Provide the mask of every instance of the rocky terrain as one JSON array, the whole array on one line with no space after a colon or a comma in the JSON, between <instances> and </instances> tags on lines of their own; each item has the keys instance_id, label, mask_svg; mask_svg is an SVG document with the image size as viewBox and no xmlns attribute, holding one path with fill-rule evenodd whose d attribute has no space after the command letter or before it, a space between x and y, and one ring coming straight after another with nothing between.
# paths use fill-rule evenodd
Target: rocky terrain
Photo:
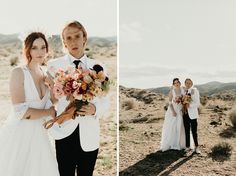
<instances>
[{"instance_id":1,"label":"rocky terrain","mask_svg":"<svg viewBox=\"0 0 236 176\"><path fill-rule=\"evenodd\" d=\"M168 98L166 94L161 92L166 89L161 88L157 88L158 91L130 88L126 88L120 85L120 91L119 128L120 129L119 136L120 155L119 176L150 176L165 175L180 176L187 175L196 176L235 175L236 171L236 132L229 118L229 114L236 104L236 89L234 88L218 91L211 93L214 86L204 86L200 89L201 96L201 107L199 108L200 116L198 120L198 132L201 155L191 153L186 156L183 151L170 150L162 153L159 149L160 145L162 127L164 120L165 110L167 106Z\"/></svg>"},{"instance_id":2,"label":"rocky terrain","mask_svg":"<svg viewBox=\"0 0 236 176\"><path fill-rule=\"evenodd\" d=\"M105 175L110 175L108 176L116 175L117 163L117 158L116 154L117 148L116 144L117 140L116 130L117 128L116 120L117 112L116 108L117 100L116 82L117 78L117 61L116 52L117 50L116 37L104 38L93 37L88 39L88 44L86 49L86 53L92 58L97 60L100 63L104 64L110 77L115 83L111 90L109 94L111 101L111 108L109 112L105 116L100 119L101 125L101 140L99 153L97 163L96 163L94 175L96 176ZM24 64L24 60L22 57L22 42L18 38L18 34L8 35L4 35L0 34L0 100L0 109L2 109L0 116L0 126L6 118L11 108L10 98L9 91L9 78L11 70L16 66ZM48 59L52 59L63 55L63 50L61 42L59 35L54 35L49 38L49 47L50 47Z\"/></svg>"}]
</instances>

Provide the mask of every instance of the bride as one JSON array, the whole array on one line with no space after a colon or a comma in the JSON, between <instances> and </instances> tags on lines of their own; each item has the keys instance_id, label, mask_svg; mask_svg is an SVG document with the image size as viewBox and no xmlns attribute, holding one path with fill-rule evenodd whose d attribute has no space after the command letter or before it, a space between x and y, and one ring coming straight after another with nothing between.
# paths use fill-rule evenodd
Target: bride
<instances>
[{"instance_id":1,"label":"bride","mask_svg":"<svg viewBox=\"0 0 236 176\"><path fill-rule=\"evenodd\" d=\"M183 122L182 112L182 108L181 99L184 94L184 90L181 86L181 84L178 78L174 78L173 81L173 85L169 93L169 106L166 112L162 132L161 145L160 150L165 151L171 149L180 150L185 148L185 134Z\"/></svg>"},{"instance_id":2,"label":"bride","mask_svg":"<svg viewBox=\"0 0 236 176\"><path fill-rule=\"evenodd\" d=\"M43 126L44 120L50 116L55 119L56 112L50 100L50 90L45 86L44 79L45 77L40 66L43 62L48 51L48 44L43 33L38 32L34 32L29 34L24 41L24 53L28 63L24 66L13 69L10 80L10 91L13 110L6 121L4 126L0 128L0 175L3 176L55 176L59 176L56 159L52 150L46 131Z\"/></svg>"}]
</instances>

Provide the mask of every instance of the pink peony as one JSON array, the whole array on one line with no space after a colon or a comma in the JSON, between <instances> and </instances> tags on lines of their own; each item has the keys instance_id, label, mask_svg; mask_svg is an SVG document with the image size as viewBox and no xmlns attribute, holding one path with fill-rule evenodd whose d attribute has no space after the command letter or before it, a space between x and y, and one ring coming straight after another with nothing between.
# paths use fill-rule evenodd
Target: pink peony
<instances>
[{"instance_id":1,"label":"pink peony","mask_svg":"<svg viewBox=\"0 0 236 176\"><path fill-rule=\"evenodd\" d=\"M76 82L78 81L73 81L72 86L73 89L76 89L80 87L81 85L81 83Z\"/></svg>"},{"instance_id":2,"label":"pink peony","mask_svg":"<svg viewBox=\"0 0 236 176\"><path fill-rule=\"evenodd\" d=\"M63 86L60 84L56 83L53 88L53 92L56 98L60 98L60 97L64 96Z\"/></svg>"}]
</instances>

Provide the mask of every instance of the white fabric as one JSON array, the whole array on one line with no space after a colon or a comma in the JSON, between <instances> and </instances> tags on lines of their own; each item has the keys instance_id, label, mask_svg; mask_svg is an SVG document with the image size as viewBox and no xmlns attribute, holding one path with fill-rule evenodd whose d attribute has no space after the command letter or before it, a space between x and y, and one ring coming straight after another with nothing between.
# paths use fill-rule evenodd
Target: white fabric
<instances>
[{"instance_id":1,"label":"white fabric","mask_svg":"<svg viewBox=\"0 0 236 176\"><path fill-rule=\"evenodd\" d=\"M59 176L55 154L52 149L52 147L50 144L46 129L43 128L44 118L33 120L21 119L23 113L27 107L35 108L40 109L44 109L46 105L50 105L49 94L49 90L41 100L40 99L35 87L31 76L29 72L26 68L23 68L24 76L24 82L25 96L26 102L14 108L14 112L8 118L5 124L0 129L0 176ZM19 111L21 115L17 115Z\"/></svg>"},{"instance_id":2,"label":"white fabric","mask_svg":"<svg viewBox=\"0 0 236 176\"><path fill-rule=\"evenodd\" d=\"M24 115L27 111L29 107L29 103L25 102L24 103L20 103L16 104L13 105L13 109L15 114L15 117L19 119L22 119Z\"/></svg>"},{"instance_id":3,"label":"white fabric","mask_svg":"<svg viewBox=\"0 0 236 176\"><path fill-rule=\"evenodd\" d=\"M172 89L171 92L172 96L172 100L171 102L174 109L178 116L174 117L170 105L169 106L165 114L164 124L163 124L161 141L161 145L160 149L163 151L169 150L170 149L174 149L179 150L185 148L186 143L185 140L185 133L183 121L182 112L182 104L180 103L177 104L175 101L176 97L179 96L184 95L184 90L181 86L181 92L178 96L177 94L176 96L175 89Z\"/></svg>"},{"instance_id":4,"label":"white fabric","mask_svg":"<svg viewBox=\"0 0 236 176\"><path fill-rule=\"evenodd\" d=\"M56 124L48 130L51 135L54 139L62 139L68 136L73 133L79 123L81 146L84 151L93 151L99 148L99 133L100 135L99 117L108 110L109 106L109 102L108 97L103 97L105 98L95 98L93 102L91 102L95 105L96 109L96 113L94 116L76 117L76 119L75 120L71 119L60 125ZM73 59L71 55L66 55L63 57L52 60L48 62L48 70L53 76L56 74L50 71L56 71L60 68L64 69L65 70L70 66L74 66L73 62L74 58ZM91 68L96 64L94 60L90 59L85 55L80 59L82 62L81 67L87 69ZM59 99L57 106L57 112L59 116L64 110L69 103L66 99L67 98L63 97Z\"/></svg>"},{"instance_id":5,"label":"white fabric","mask_svg":"<svg viewBox=\"0 0 236 176\"><path fill-rule=\"evenodd\" d=\"M189 105L188 112L190 119L195 119L199 118L198 107L199 109L200 103L200 99L199 90L198 92L197 88L193 87L189 89L188 92L189 93L191 94L191 98L192 100Z\"/></svg>"}]
</instances>

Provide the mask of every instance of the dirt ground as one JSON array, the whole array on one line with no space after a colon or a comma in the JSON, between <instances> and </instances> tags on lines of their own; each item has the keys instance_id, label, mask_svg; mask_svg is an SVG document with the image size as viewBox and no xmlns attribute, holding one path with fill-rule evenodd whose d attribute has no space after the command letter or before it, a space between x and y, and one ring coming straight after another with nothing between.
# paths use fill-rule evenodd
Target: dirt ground
<instances>
[{"instance_id":1,"label":"dirt ground","mask_svg":"<svg viewBox=\"0 0 236 176\"><path fill-rule=\"evenodd\" d=\"M159 95L142 90L122 88L120 90L120 137L120 155L119 176L152 176L163 175L181 176L185 175L198 176L208 176L222 175L227 176L236 175L236 131L233 129L228 117L228 114L235 103L235 100L225 101L213 98L208 100L205 105L200 107L200 117L198 120L198 134L200 149L202 153L199 155L190 153L186 156L183 151L177 151L173 150L162 152L159 150L160 146L161 134L165 111L164 106L166 107L167 97L163 95ZM233 148L232 153L230 157L212 157L211 152L212 147L221 142L228 142Z\"/></svg>"}]
</instances>

